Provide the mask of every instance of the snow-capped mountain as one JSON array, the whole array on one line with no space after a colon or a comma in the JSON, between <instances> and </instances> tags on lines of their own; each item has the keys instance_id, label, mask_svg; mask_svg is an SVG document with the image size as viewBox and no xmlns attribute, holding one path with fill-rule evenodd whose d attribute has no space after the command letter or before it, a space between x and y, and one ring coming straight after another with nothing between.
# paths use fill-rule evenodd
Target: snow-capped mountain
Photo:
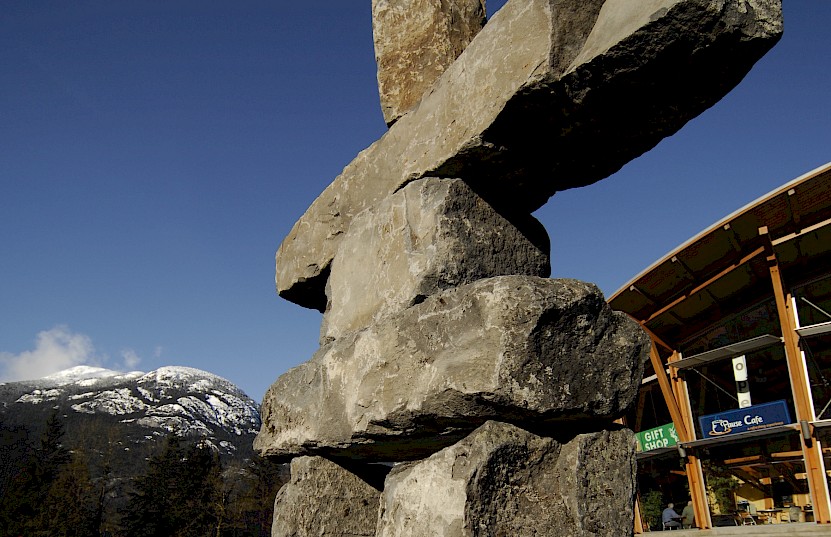
<instances>
[{"instance_id":1,"label":"snow-capped mountain","mask_svg":"<svg viewBox=\"0 0 831 537\"><path fill-rule=\"evenodd\" d=\"M251 452L251 444L260 426L260 418L257 404L231 382L207 372L187 367L164 367L148 373L136 372L122 373L101 368L78 366L37 380L0 383L0 422L3 426L22 425L34 431L47 415L57 410L65 420L69 445L79 441L99 444L102 433L109 436L107 449L128 451L151 444L171 433L188 438L197 439L212 446L223 456L245 456ZM81 440L83 436L92 434L93 439Z\"/></svg>"}]
</instances>

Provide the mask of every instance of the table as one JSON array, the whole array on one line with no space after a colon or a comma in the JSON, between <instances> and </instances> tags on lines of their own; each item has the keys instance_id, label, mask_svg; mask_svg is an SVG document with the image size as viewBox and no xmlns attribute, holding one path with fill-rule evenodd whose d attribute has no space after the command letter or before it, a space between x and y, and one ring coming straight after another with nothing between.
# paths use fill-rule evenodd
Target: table
<instances>
[{"instance_id":1,"label":"table","mask_svg":"<svg viewBox=\"0 0 831 537\"><path fill-rule=\"evenodd\" d=\"M766 516L768 521L767 523L779 523L777 514L784 510L780 508L772 508L770 509L758 509L757 512Z\"/></svg>"}]
</instances>

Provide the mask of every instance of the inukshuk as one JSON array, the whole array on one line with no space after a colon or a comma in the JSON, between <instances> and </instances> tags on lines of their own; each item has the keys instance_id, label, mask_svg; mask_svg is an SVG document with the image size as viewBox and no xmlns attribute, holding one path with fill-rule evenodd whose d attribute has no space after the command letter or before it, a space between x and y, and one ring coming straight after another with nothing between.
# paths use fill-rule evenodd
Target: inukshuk
<instances>
[{"instance_id":1,"label":"inukshuk","mask_svg":"<svg viewBox=\"0 0 831 537\"><path fill-rule=\"evenodd\" d=\"M573 280L550 279L548 234L530 214L557 191L598 181L673 133L732 89L782 34L780 0L511 0L486 24L481 0L373 0L373 23L382 107L390 131L354 159L301 217L276 254L276 283L281 297L323 312L320 349L309 361L279 377L263 401L263 427L254 445L261 454L292 461L292 480L276 496L273 536L319 536L628 535L633 527L634 445L631 432L612 423L631 405L641 379L649 341L633 321L609 309L596 286Z\"/></svg>"}]
</instances>

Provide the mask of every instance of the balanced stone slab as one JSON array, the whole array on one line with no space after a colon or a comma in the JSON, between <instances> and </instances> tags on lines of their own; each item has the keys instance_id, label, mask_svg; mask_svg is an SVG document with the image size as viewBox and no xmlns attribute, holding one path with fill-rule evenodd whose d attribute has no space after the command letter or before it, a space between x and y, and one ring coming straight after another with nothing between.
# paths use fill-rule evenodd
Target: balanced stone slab
<instances>
[{"instance_id":1,"label":"balanced stone slab","mask_svg":"<svg viewBox=\"0 0 831 537\"><path fill-rule=\"evenodd\" d=\"M486 423L460 442L442 450L425 460L396 467L387 475L381 501L376 537L470 537L485 535L520 537L602 536L617 537L633 534L635 482L635 454L633 433L627 429L609 430L579 435L563 442L533 434L511 425L491 421Z\"/></svg>"},{"instance_id":2,"label":"balanced stone slab","mask_svg":"<svg viewBox=\"0 0 831 537\"><path fill-rule=\"evenodd\" d=\"M525 275L546 277L550 275L549 240L544 227L532 217L524 216L517 226L500 214L459 179L428 178L410 183L375 207L368 209L356 217L341 242L332 266L327 286L328 303L321 329L321 342L327 342L355 330L363 328L443 290L488 277L503 275Z\"/></svg>"},{"instance_id":3,"label":"balanced stone slab","mask_svg":"<svg viewBox=\"0 0 831 537\"><path fill-rule=\"evenodd\" d=\"M280 489L275 499L271 537L356 537L363 536L370 537L375 535L380 497L380 490L342 466L320 457L298 457L291 461L291 480Z\"/></svg>"},{"instance_id":4,"label":"balanced stone slab","mask_svg":"<svg viewBox=\"0 0 831 537\"><path fill-rule=\"evenodd\" d=\"M672 134L731 90L782 34L781 0L508 0L410 112L397 121L379 140L360 153L312 204L283 241L276 255L276 288L282 297L306 307L325 310L325 283L334 254L353 217L413 180L424 177L455 177L463 179L491 203L529 212L543 205L554 192L599 181Z\"/></svg>"},{"instance_id":5,"label":"balanced stone slab","mask_svg":"<svg viewBox=\"0 0 831 537\"><path fill-rule=\"evenodd\" d=\"M283 374L268 390L262 403L262 427L253 445L262 455L280 458L309 454L380 461L398 461L424 457L455 442L489 419L559 430L603 424L622 415L637 395L649 340L634 320L609 308L597 286L573 280L555 280L524 276L500 276L447 290L378 323L325 345L307 362Z\"/></svg>"},{"instance_id":6,"label":"balanced stone slab","mask_svg":"<svg viewBox=\"0 0 831 537\"><path fill-rule=\"evenodd\" d=\"M379 92L384 119L389 126L416 105L424 93L460 54L483 26L486 20L484 0L372 0L373 33Z\"/></svg>"}]
</instances>

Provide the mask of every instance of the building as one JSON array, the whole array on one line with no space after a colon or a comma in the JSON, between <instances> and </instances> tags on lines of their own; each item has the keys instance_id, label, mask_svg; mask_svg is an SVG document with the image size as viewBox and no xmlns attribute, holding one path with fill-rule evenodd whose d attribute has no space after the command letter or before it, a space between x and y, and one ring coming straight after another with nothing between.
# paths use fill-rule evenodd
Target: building
<instances>
[{"instance_id":1,"label":"building","mask_svg":"<svg viewBox=\"0 0 831 537\"><path fill-rule=\"evenodd\" d=\"M644 495L681 506L692 500L698 527L710 527L735 518L750 522L801 520L830 524L829 475L831 468L831 163L796 179L721 220L654 263L609 298L612 308L625 312L642 325L653 341L636 407L626 417L627 424L638 433L641 447L638 457L641 512L645 509Z\"/></svg>"}]
</instances>

